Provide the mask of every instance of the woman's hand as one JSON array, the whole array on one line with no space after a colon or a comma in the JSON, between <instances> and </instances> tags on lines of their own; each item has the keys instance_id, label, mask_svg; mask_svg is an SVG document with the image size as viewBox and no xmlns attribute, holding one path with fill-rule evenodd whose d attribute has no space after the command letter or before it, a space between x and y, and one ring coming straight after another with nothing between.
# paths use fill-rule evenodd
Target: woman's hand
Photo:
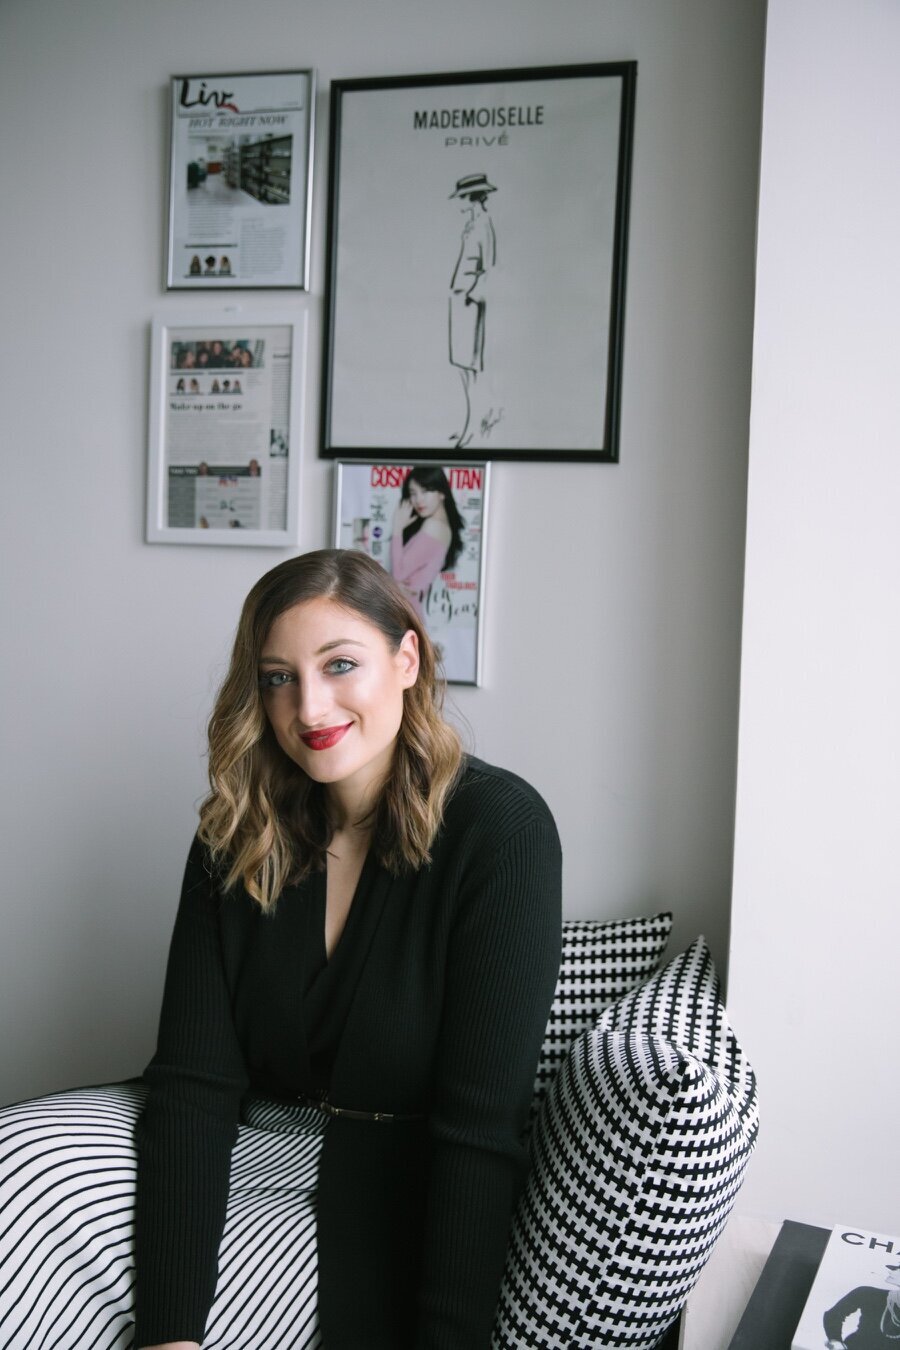
<instances>
[{"instance_id":1,"label":"woman's hand","mask_svg":"<svg viewBox=\"0 0 900 1350\"><path fill-rule=\"evenodd\" d=\"M415 511L409 499L401 499L395 511L395 528L401 531L407 527L413 520L415 516Z\"/></svg>"}]
</instances>

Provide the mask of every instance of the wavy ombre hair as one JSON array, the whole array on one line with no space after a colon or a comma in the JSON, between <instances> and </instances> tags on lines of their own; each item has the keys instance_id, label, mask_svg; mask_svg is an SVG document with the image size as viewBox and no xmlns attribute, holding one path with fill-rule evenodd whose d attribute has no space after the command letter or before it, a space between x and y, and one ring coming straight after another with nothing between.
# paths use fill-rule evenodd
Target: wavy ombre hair
<instances>
[{"instance_id":1,"label":"wavy ombre hair","mask_svg":"<svg viewBox=\"0 0 900 1350\"><path fill-rule=\"evenodd\" d=\"M417 633L420 666L415 684L403 692L403 713L392 762L372 816L374 849L379 862L394 874L430 862L430 850L463 762L460 738L442 716L444 681L438 673L434 647L418 616L396 582L381 566L359 551L330 549L307 553L279 564L257 581L244 602L229 667L208 725L210 793L201 806L199 834L230 890L239 883L264 910L271 908L284 888L325 867L327 850L334 830L323 786L312 780L278 745L265 713L259 682L258 661L273 623L285 611L302 602L325 597L353 612L380 630L394 653L409 629Z\"/></svg>"}]
</instances>

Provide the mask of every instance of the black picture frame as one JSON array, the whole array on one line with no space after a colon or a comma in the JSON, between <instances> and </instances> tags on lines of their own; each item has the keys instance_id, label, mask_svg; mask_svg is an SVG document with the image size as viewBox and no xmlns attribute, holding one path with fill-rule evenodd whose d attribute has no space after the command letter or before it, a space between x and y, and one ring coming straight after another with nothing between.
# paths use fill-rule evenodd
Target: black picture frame
<instances>
[{"instance_id":1,"label":"black picture frame","mask_svg":"<svg viewBox=\"0 0 900 1350\"><path fill-rule=\"evenodd\" d=\"M325 324L320 457L392 460L548 460L614 463L619 459L622 365L629 207L637 62L616 62L430 75L337 80L331 86Z\"/></svg>"}]
</instances>

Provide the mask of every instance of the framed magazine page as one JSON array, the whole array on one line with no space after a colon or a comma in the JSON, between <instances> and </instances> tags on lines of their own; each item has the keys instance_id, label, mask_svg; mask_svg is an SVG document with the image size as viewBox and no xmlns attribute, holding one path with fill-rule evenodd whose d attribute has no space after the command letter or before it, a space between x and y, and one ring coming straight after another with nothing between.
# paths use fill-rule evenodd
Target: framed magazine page
<instances>
[{"instance_id":1,"label":"framed magazine page","mask_svg":"<svg viewBox=\"0 0 900 1350\"><path fill-rule=\"evenodd\" d=\"M383 565L397 580L422 618L436 647L449 683L479 685L481 676L482 608L485 566L485 535L489 490L489 464L482 462L463 463L342 461L336 465L334 546L361 550Z\"/></svg>"},{"instance_id":2,"label":"framed magazine page","mask_svg":"<svg viewBox=\"0 0 900 1350\"><path fill-rule=\"evenodd\" d=\"M298 543L299 429L306 339L306 317L230 311L220 314L203 313L154 319L152 330L151 382L146 535L148 542L288 547Z\"/></svg>"},{"instance_id":3,"label":"framed magazine page","mask_svg":"<svg viewBox=\"0 0 900 1350\"><path fill-rule=\"evenodd\" d=\"M617 461L628 215L636 62L612 64L339 81L332 83L326 322L321 455L328 457L420 458L461 461L468 458Z\"/></svg>"},{"instance_id":4,"label":"framed magazine page","mask_svg":"<svg viewBox=\"0 0 900 1350\"><path fill-rule=\"evenodd\" d=\"M312 188L315 78L312 69L269 73L177 76L171 79L171 136L167 275L167 289L308 288L309 254L309 214Z\"/></svg>"}]
</instances>

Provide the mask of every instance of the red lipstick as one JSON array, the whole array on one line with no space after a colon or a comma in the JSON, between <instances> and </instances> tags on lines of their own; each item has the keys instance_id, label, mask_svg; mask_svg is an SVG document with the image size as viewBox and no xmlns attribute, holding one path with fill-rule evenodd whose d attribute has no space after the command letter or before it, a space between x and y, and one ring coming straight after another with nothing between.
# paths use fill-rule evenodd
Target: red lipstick
<instances>
[{"instance_id":1,"label":"red lipstick","mask_svg":"<svg viewBox=\"0 0 900 1350\"><path fill-rule=\"evenodd\" d=\"M352 724L348 723L341 726L337 726L320 729L301 734L301 739L310 749L318 751L330 749L339 742L350 728Z\"/></svg>"}]
</instances>

